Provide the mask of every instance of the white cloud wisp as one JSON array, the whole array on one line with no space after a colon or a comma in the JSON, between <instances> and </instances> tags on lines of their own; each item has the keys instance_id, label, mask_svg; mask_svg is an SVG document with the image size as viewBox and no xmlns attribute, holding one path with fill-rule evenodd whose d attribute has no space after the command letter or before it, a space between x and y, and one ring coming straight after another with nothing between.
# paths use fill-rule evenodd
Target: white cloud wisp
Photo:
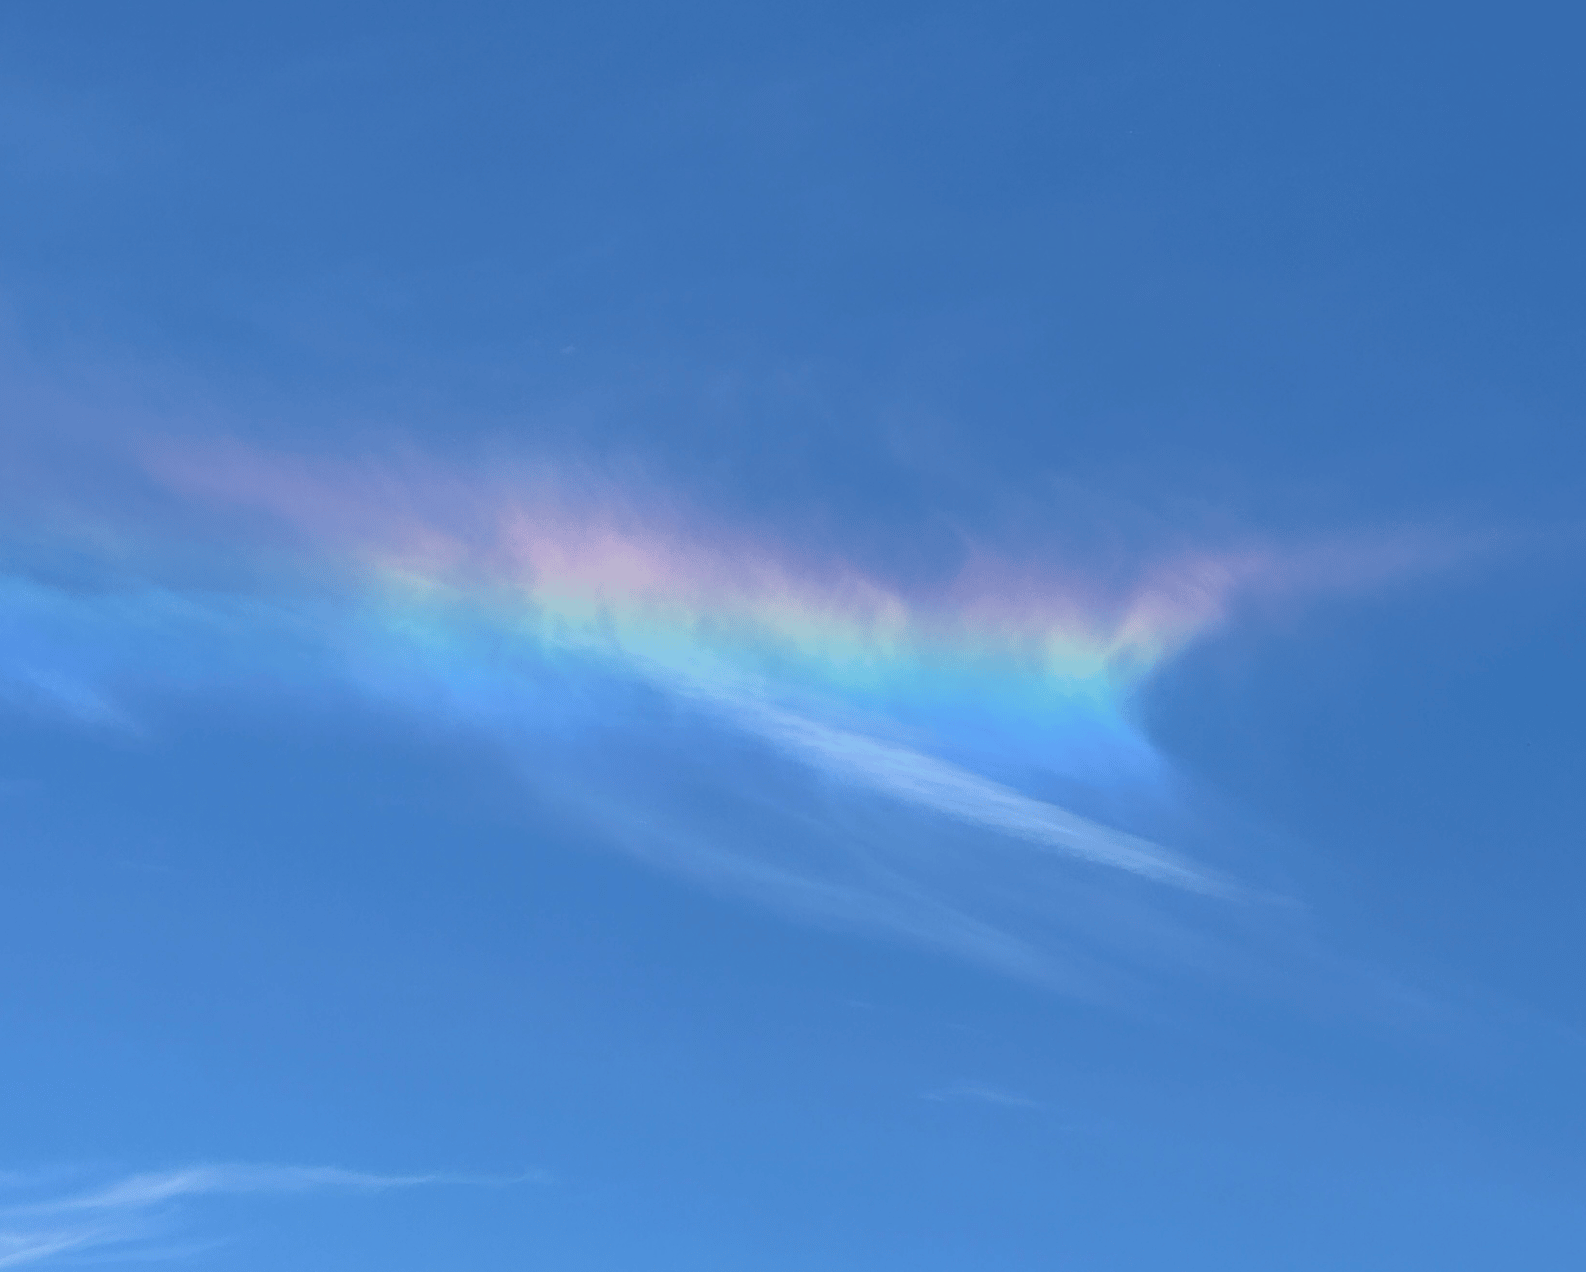
<instances>
[{"instance_id":1,"label":"white cloud wisp","mask_svg":"<svg viewBox=\"0 0 1586 1272\"><path fill-rule=\"evenodd\" d=\"M148 1260L175 1253L165 1246L183 1225L184 1203L200 1197L227 1195L295 1195L340 1192L366 1195L427 1185L508 1182L437 1174L389 1176L325 1167L242 1164L198 1164L165 1171L132 1174L74 1193L20 1201L0 1207L0 1269L41 1264L69 1255ZM26 1188L24 1176L7 1177L3 1189L13 1192Z\"/></svg>"}]
</instances>

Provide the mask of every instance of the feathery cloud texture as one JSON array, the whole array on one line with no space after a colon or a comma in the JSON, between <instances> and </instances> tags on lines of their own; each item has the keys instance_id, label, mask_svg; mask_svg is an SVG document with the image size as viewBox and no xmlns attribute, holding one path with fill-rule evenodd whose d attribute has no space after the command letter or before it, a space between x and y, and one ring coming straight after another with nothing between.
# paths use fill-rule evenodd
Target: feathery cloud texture
<instances>
[{"instance_id":1,"label":"feathery cloud texture","mask_svg":"<svg viewBox=\"0 0 1586 1272\"><path fill-rule=\"evenodd\" d=\"M73 1258L149 1260L181 1253L181 1238L194 1221L188 1203L210 1196L256 1196L331 1193L368 1195L429 1185L488 1182L438 1174L391 1176L324 1167L241 1164L207 1164L123 1176L72 1194L37 1196L0 1205L0 1267L15 1267ZM27 1179L18 1175L0 1184L0 1190L25 1191Z\"/></svg>"}]
</instances>

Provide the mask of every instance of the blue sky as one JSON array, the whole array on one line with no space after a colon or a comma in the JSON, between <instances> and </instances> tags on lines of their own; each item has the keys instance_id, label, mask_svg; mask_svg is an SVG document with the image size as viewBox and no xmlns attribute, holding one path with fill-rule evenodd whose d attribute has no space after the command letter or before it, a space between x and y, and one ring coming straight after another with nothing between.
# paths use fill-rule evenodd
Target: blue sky
<instances>
[{"instance_id":1,"label":"blue sky","mask_svg":"<svg viewBox=\"0 0 1586 1272\"><path fill-rule=\"evenodd\" d=\"M0 940L0 1268L133 1261L199 1269L1104 1269L1565 1268L1586 1258L1580 852L1586 530L1582 520L1582 23L1566 6L581 5L11 5L0 19Z\"/></svg>"}]
</instances>

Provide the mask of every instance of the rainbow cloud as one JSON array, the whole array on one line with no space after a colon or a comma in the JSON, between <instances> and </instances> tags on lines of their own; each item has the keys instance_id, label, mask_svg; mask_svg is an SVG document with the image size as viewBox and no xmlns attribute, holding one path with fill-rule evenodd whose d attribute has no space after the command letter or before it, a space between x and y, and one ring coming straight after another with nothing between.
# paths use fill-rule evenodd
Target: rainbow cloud
<instances>
[{"instance_id":1,"label":"rainbow cloud","mask_svg":"<svg viewBox=\"0 0 1586 1272\"><path fill-rule=\"evenodd\" d=\"M954 693L1029 702L1042 711L1063 700L1114 705L1166 658L1221 616L1226 596L1259 560L1190 558L1111 595L1079 574L1055 577L1015 572L982 555L973 557L945 585L911 594L838 561L804 558L717 525L702 526L677 512L615 496L533 471L485 480L438 475L426 466L316 465L236 450L159 455L151 465L169 487L218 509L265 513L310 553L335 561L361 579L361 591L407 613L467 608L488 612L524 639L596 650L684 672L753 674L870 701Z\"/></svg>"},{"instance_id":2,"label":"rainbow cloud","mask_svg":"<svg viewBox=\"0 0 1586 1272\"><path fill-rule=\"evenodd\" d=\"M421 459L374 464L303 460L230 446L151 448L144 461L179 529L160 534L149 517L77 534L115 564L116 585L69 589L14 575L0 585L0 631L14 683L89 722L126 723L117 688L153 681L197 692L230 685L333 684L482 727L524 748L546 789L633 853L806 913L901 932L1029 974L1050 960L975 903L967 833L1020 847L1016 873L1050 892L1055 862L1139 880L1182 894L1230 898L1242 890L1180 854L1026 793L1028 783L1150 784L1162 765L1128 713L1131 695L1162 663L1221 620L1240 590L1289 591L1311 578L1333 587L1425 563L1424 547L1182 554L1111 580L1013 566L977 551L933 585L905 587L823 554L777 545L582 474L520 467L462 476ZM724 844L675 793L686 783L732 785L726 769L688 761L674 739L633 740L694 722L753 740L818 783L787 799L803 847ZM843 791L931 819L908 844L892 832L809 820ZM622 721L624 684L669 702L672 715ZM628 792L613 792L611 750L625 748ZM1007 848L993 892L1010 892Z\"/></svg>"}]
</instances>

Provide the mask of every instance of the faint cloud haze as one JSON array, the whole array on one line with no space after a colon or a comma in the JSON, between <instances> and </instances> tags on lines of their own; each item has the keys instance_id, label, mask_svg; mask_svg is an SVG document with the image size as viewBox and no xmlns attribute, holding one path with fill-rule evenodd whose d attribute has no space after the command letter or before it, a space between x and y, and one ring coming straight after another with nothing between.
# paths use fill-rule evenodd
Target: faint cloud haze
<instances>
[{"instance_id":1,"label":"faint cloud haze","mask_svg":"<svg viewBox=\"0 0 1586 1272\"><path fill-rule=\"evenodd\" d=\"M944 1103L975 1103L1014 1109L1044 1111L1048 1106L1030 1097L985 1083L969 1081L960 1081L924 1094L922 1098L933 1102Z\"/></svg>"},{"instance_id":2,"label":"faint cloud haze","mask_svg":"<svg viewBox=\"0 0 1586 1272\"><path fill-rule=\"evenodd\" d=\"M372 1195L423 1186L519 1183L539 1178L533 1174L513 1179L487 1179L444 1174L382 1175L332 1167L244 1164L205 1164L124 1176L79 1192L38 1196L41 1186L60 1182L60 1171L34 1176L16 1172L0 1180L0 1190L36 1194L0 1206L0 1267L22 1266L70 1257L73 1261L154 1260L180 1256L193 1248L179 1240L194 1225L189 1203L204 1197L328 1194Z\"/></svg>"}]
</instances>

